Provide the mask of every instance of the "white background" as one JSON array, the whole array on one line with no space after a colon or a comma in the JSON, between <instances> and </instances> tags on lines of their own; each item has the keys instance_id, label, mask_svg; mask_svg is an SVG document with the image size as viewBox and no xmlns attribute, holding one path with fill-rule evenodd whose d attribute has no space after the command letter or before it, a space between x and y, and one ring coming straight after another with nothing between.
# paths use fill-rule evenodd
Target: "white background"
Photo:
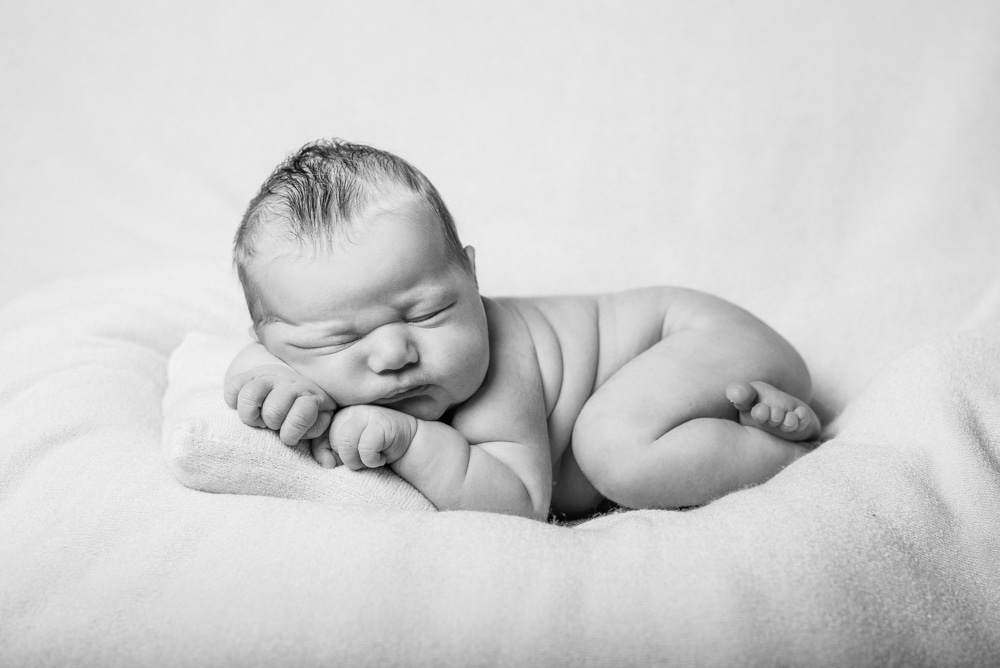
<instances>
[{"instance_id":1,"label":"white background","mask_svg":"<svg viewBox=\"0 0 1000 668\"><path fill-rule=\"evenodd\" d=\"M657 283L687 285L729 297L765 318L802 350L813 370L821 402L840 406L892 355L915 343L996 316L1000 294L994 267L1000 242L1000 56L1000 10L992 2L435 2L187 2L158 6L124 2L4 3L0 13L0 305L54 280L180 260L227 266L233 231L249 198L276 163L308 140L337 136L394 151L426 172L456 216L463 242L477 246L481 288L489 295L604 291Z\"/></svg>"}]
</instances>

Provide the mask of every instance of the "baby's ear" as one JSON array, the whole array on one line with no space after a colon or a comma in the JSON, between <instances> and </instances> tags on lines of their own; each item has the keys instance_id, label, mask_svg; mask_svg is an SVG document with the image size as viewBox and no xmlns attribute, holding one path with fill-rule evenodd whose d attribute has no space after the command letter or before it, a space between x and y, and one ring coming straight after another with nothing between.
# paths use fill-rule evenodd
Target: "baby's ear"
<instances>
[{"instance_id":1,"label":"baby's ear","mask_svg":"<svg viewBox=\"0 0 1000 668\"><path fill-rule=\"evenodd\" d=\"M464 248L464 251L467 258L472 271L473 278L476 276L475 259L475 250L473 246L469 245Z\"/></svg>"}]
</instances>

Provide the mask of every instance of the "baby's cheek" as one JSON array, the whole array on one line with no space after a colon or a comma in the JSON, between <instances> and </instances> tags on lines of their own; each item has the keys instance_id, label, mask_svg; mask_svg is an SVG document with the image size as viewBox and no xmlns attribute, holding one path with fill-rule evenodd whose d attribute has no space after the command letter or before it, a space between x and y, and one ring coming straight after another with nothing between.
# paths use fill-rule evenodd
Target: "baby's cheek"
<instances>
[{"instance_id":1,"label":"baby's cheek","mask_svg":"<svg viewBox=\"0 0 1000 668\"><path fill-rule=\"evenodd\" d=\"M488 345L477 336L475 331L466 330L454 339L448 347L452 375L461 381L462 388L471 396L484 381L489 361Z\"/></svg>"},{"instance_id":2,"label":"baby's cheek","mask_svg":"<svg viewBox=\"0 0 1000 668\"><path fill-rule=\"evenodd\" d=\"M347 375L330 356L305 358L297 365L292 364L297 370L318 385L339 405L345 405L350 403L349 388L356 387L358 383L350 383Z\"/></svg>"}]
</instances>

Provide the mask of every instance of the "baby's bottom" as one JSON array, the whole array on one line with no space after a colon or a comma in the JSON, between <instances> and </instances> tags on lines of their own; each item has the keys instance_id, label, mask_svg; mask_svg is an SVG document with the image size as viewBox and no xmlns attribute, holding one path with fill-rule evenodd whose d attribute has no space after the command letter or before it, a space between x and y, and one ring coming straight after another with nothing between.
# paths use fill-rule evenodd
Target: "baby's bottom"
<instances>
[{"instance_id":1,"label":"baby's bottom","mask_svg":"<svg viewBox=\"0 0 1000 668\"><path fill-rule=\"evenodd\" d=\"M580 502L587 496L584 481L573 473L578 471L600 496L630 508L674 508L701 505L738 489L764 482L815 445L800 441L815 437L820 427L814 413L794 396L808 399L809 379L800 357L771 330L748 332L735 328L730 331L684 331L670 335L622 367L597 390L583 408L574 428L571 454L564 459L557 497L575 487L574 494ZM755 401L775 405L776 422L758 419L767 411L753 405ZM756 398L748 380L762 390ZM792 426L805 411L808 419Z\"/></svg>"}]
</instances>

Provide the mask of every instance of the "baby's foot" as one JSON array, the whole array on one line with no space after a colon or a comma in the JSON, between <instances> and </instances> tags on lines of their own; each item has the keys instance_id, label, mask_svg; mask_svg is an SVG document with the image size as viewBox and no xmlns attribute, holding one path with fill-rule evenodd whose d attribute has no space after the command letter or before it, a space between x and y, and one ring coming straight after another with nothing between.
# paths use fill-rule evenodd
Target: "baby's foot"
<instances>
[{"instance_id":1,"label":"baby's foot","mask_svg":"<svg viewBox=\"0 0 1000 668\"><path fill-rule=\"evenodd\" d=\"M804 402L762 381L745 382L741 381L732 383L726 388L726 396L732 402L739 412L739 420L741 424L758 428L787 440L794 441L808 440L816 438L820 429L820 423L814 411Z\"/></svg>"}]
</instances>

